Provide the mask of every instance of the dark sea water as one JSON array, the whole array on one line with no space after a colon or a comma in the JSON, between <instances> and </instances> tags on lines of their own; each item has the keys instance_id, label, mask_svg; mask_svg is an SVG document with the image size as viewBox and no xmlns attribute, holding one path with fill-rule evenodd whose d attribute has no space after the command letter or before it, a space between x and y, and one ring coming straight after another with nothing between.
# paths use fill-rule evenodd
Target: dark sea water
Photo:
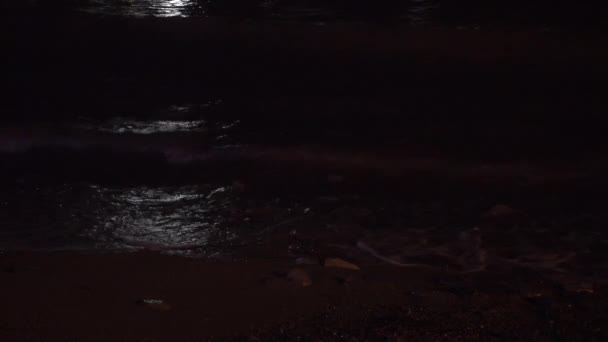
<instances>
[{"instance_id":1,"label":"dark sea water","mask_svg":"<svg viewBox=\"0 0 608 342\"><path fill-rule=\"evenodd\" d=\"M439 85L414 79L390 96L344 95L341 89L318 89L295 96L277 92L281 83L268 81L273 90L247 89L223 98L213 98L214 83L204 78L205 72L190 74L180 61L185 50L162 66L168 71L155 87L146 84L147 77L156 75L154 60L139 70L127 54L116 66L129 65L146 77L135 83L130 69L122 75L102 63L90 67L85 59L65 81L71 90L80 89L81 69L102 80L91 89L107 91L78 93L94 98L101 109L73 97L69 91L54 93L54 78L40 86L43 101L19 102L25 116L16 115L0 127L1 186L0 201L0 251L97 250L152 250L195 256L263 256L315 260L318 256L341 255L360 263L419 263L468 271L494 263L516 263L545 270L584 269L596 258L594 272L606 272L605 209L586 196L593 191L584 178L582 190L560 178L568 187L519 189L510 185L526 184L525 176L500 189L472 188L431 178L433 172L452 166L448 155L482 163L472 170L492 169L491 158L499 148L528 152L517 141L525 136L543 151L550 124L526 118L527 113L549 113L558 108L570 109L549 91L542 100L511 90L505 98L499 89L494 100L469 94L467 90L449 97L453 85L446 85L441 96L436 94ZM83 12L99 16L140 17L222 17L239 20L283 21L322 24L351 21L380 25L464 26L469 28L506 27L545 29L603 28L606 5L599 2L548 1L406 0L369 1L355 0L198 1L190 0L76 0L52 2L40 1L25 9L49 14ZM173 69L188 75L189 84L206 87L192 88L198 103L174 101L175 105L159 105L145 94L181 93L173 83ZM486 221L491 208L505 202L519 213L502 225ZM25 74L45 80L45 72L63 77L61 54L52 68L43 60L36 72L23 68ZM24 100L38 88L17 72L15 78L24 84ZM427 159L442 160L444 167L415 169ZM471 116L460 121L451 119L455 107ZM562 136L562 128L557 123L551 137ZM486 112L500 114L480 124ZM518 120L508 121L512 112L521 113ZM541 173L540 180L560 172L556 172ZM410 96L402 101L402 91Z\"/></svg>"},{"instance_id":2,"label":"dark sea water","mask_svg":"<svg viewBox=\"0 0 608 342\"><path fill-rule=\"evenodd\" d=\"M592 198L580 197L581 190L564 188L557 198L544 188L523 193L513 190L491 191L483 187L471 188L407 180L413 174L390 176L391 165L403 161L398 153L382 163L374 155L379 150L350 154L344 149L315 147L311 144L280 144L280 126L262 129L245 120L221 119L212 115L223 102L212 101L199 105L177 105L132 115L72 118L63 122L43 123L22 122L3 127L0 135L3 178L0 199L0 251L49 251L82 250L99 252L146 250L197 257L239 258L256 257L287 258L311 263L322 255L340 255L362 264L415 263L464 271L475 271L498 263L554 271L573 270L580 273L589 266L585 258L605 258L601 251L607 242L602 227L606 214ZM515 206L519 213L502 223L493 223L491 208L503 201Z\"/></svg>"},{"instance_id":3,"label":"dark sea water","mask_svg":"<svg viewBox=\"0 0 608 342\"><path fill-rule=\"evenodd\" d=\"M57 11L82 11L95 14L140 17L208 17L215 16L286 21L299 21L321 23L340 21L357 21L390 23L399 22L414 25L484 27L529 27L549 29L565 28L574 29L583 27L590 28L605 27L605 19L608 12L608 5L601 1L591 0L586 1L558 0L554 1L540 0L494 0L490 1L472 0L385 0L381 1L353 0L216 0L209 1L197 0L68 0L54 1L40 0L28 2L33 6L50 12Z\"/></svg>"}]
</instances>

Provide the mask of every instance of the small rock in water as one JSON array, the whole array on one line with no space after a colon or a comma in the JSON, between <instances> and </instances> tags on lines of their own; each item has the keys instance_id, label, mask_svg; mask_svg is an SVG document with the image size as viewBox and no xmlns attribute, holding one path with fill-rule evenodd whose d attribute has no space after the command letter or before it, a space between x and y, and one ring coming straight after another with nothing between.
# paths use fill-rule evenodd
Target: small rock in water
<instances>
[{"instance_id":1,"label":"small rock in water","mask_svg":"<svg viewBox=\"0 0 608 342\"><path fill-rule=\"evenodd\" d=\"M303 269L299 268L292 268L287 275L287 279L290 281L300 285L303 287L307 287L312 285L312 281L310 277L307 272Z\"/></svg>"},{"instance_id":2,"label":"small rock in water","mask_svg":"<svg viewBox=\"0 0 608 342\"><path fill-rule=\"evenodd\" d=\"M326 258L324 264L325 267L329 267L346 269L355 270L360 270L360 267L354 264L339 258Z\"/></svg>"},{"instance_id":3,"label":"small rock in water","mask_svg":"<svg viewBox=\"0 0 608 342\"><path fill-rule=\"evenodd\" d=\"M319 263L320 262L316 259L311 257L300 257L296 259L295 262L298 265L318 265Z\"/></svg>"},{"instance_id":4,"label":"small rock in water","mask_svg":"<svg viewBox=\"0 0 608 342\"><path fill-rule=\"evenodd\" d=\"M174 308L173 307L173 306L164 302L163 300L157 299L137 299L136 304L144 306L148 308L160 311L168 311Z\"/></svg>"}]
</instances>

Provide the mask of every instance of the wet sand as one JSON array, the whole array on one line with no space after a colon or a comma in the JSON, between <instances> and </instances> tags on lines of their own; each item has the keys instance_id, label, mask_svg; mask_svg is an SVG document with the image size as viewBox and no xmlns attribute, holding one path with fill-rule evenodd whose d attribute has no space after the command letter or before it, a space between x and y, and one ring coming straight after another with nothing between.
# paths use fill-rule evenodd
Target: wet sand
<instances>
[{"instance_id":1,"label":"wet sand","mask_svg":"<svg viewBox=\"0 0 608 342\"><path fill-rule=\"evenodd\" d=\"M3 341L73 340L84 341L179 341L217 339L258 340L386 340L397 341L405 339L428 340L444 339L473 340L556 340L601 340L605 337L607 291L605 284L565 284L538 274L497 269L482 273L458 274L421 268L404 269L388 265L364 268L360 271L321 267L317 265L299 266L311 276L312 285L304 287L299 283L287 280L285 275L296 265L280 260L210 261L141 253L97 255L93 254L42 253L38 254L5 254L0 257L3 305L0 317L0 335ZM163 305L147 305L140 302L147 299L161 299Z\"/></svg>"}]
</instances>

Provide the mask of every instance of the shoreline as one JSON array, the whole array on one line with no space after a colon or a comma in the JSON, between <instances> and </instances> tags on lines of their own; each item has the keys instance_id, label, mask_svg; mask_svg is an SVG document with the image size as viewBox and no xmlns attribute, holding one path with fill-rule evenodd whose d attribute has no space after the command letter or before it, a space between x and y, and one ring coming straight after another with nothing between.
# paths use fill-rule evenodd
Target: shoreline
<instances>
[{"instance_id":1,"label":"shoreline","mask_svg":"<svg viewBox=\"0 0 608 342\"><path fill-rule=\"evenodd\" d=\"M135 243L188 241L189 217L202 232L219 221L217 241L239 241L244 246L200 247L216 258L189 258L146 251L109 253L90 251L36 252L0 252L0 341L58 341L325 340L608 340L608 241L605 237L606 127L605 79L608 74L608 40L601 33L500 30L416 29L340 22L323 26L216 19L115 18L86 15L37 15L2 15L3 43L10 49L4 66L7 94L0 105L2 133L0 219L5 236L26 244L70 242L85 230L113 220L98 240L110 243L131 237ZM211 122L211 131L142 135L96 132L103 120L124 116L153 121L173 116L170 106L185 108L184 116ZM343 259L341 268L325 267L331 257ZM165 229L176 212L178 229ZM88 130L70 126L83 120L90 122ZM181 238L163 240L157 229ZM184 186L186 193L157 191ZM429 267L398 267L415 262ZM221 150L233 143L246 147ZM235 130L223 131L224 122Z\"/></svg>"}]
</instances>

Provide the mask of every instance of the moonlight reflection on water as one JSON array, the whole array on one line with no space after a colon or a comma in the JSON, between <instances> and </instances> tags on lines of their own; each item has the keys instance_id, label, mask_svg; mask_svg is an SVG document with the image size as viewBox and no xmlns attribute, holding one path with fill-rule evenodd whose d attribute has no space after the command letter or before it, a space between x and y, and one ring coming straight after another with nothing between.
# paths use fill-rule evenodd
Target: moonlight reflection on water
<instances>
[{"instance_id":1,"label":"moonlight reflection on water","mask_svg":"<svg viewBox=\"0 0 608 342\"><path fill-rule=\"evenodd\" d=\"M103 132L123 134L121 133L146 134L164 133L187 132L200 132L205 130L205 122L202 120L180 121L170 120L146 121L142 121L123 119L116 119L100 125L96 128Z\"/></svg>"},{"instance_id":2,"label":"moonlight reflection on water","mask_svg":"<svg viewBox=\"0 0 608 342\"><path fill-rule=\"evenodd\" d=\"M132 0L120 1L98 0L92 0L85 5L83 9L88 12L130 16L145 16L168 17L184 17L192 15L197 12L199 6L198 1L194 0Z\"/></svg>"},{"instance_id":3,"label":"moonlight reflection on water","mask_svg":"<svg viewBox=\"0 0 608 342\"><path fill-rule=\"evenodd\" d=\"M208 192L195 187L155 188L140 187L134 188L110 188L94 187L97 194L97 208L93 210L97 225L90 233L97 240L110 240L119 247L176 248L203 247L209 243L216 245L221 242L226 244L237 237L224 224L224 210L229 204L225 189Z\"/></svg>"},{"instance_id":4,"label":"moonlight reflection on water","mask_svg":"<svg viewBox=\"0 0 608 342\"><path fill-rule=\"evenodd\" d=\"M159 16L166 16L166 17L183 15L182 11L185 8L188 1L178 0L167 0L163 1L159 1L158 7L160 14Z\"/></svg>"},{"instance_id":5,"label":"moonlight reflection on water","mask_svg":"<svg viewBox=\"0 0 608 342\"><path fill-rule=\"evenodd\" d=\"M352 15L353 8L359 8L356 2L340 2L308 0L253 0L247 1L205 0L91 0L80 8L87 12L108 15L134 16L177 17L205 17L209 15L229 16L233 15L260 16L282 20L286 20L322 22L348 18ZM387 13L398 12L399 16L414 25L425 24L430 18L437 5L435 0L403 0L395 7L388 7L382 11ZM366 16L367 10L354 17L361 19ZM372 9L383 8L384 4L378 4L369 8Z\"/></svg>"},{"instance_id":6,"label":"moonlight reflection on water","mask_svg":"<svg viewBox=\"0 0 608 342\"><path fill-rule=\"evenodd\" d=\"M156 186L105 186L79 183L41 186L24 183L15 191L0 197L0 207L6 210L0 211L0 224L6 228L0 231L0 248L20 250L60 250L77 248L109 250L141 248L165 250L195 250L205 255L230 248L241 237L241 233L230 220L236 204L236 198L231 188L214 185Z\"/></svg>"}]
</instances>

